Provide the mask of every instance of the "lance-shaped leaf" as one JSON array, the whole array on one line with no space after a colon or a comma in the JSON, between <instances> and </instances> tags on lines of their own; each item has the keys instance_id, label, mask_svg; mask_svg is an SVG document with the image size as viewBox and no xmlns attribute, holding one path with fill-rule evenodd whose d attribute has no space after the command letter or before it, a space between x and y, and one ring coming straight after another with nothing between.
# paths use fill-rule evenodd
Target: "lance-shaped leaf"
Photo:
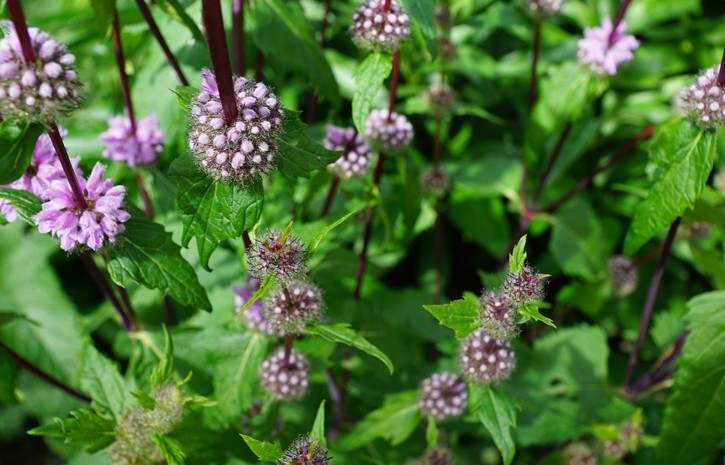
<instances>
[{"instance_id":1,"label":"lance-shaped leaf","mask_svg":"<svg viewBox=\"0 0 725 465\"><path fill-rule=\"evenodd\" d=\"M19 123L7 120L0 123L0 184L7 184L18 179L27 169L32 159L32 155L38 138L43 131L43 126L35 123Z\"/></svg>"},{"instance_id":2,"label":"lance-shaped leaf","mask_svg":"<svg viewBox=\"0 0 725 465\"><path fill-rule=\"evenodd\" d=\"M363 337L359 335L352 329L348 323L338 323L334 324L326 324L310 325L307 329L309 333L318 335L329 341L345 344L356 348L376 358L385 364L391 374L394 372L394 367L388 356L375 346Z\"/></svg>"},{"instance_id":3,"label":"lance-shaped leaf","mask_svg":"<svg viewBox=\"0 0 725 465\"><path fill-rule=\"evenodd\" d=\"M364 133L365 123L370 112L373 99L383 85L384 80L390 75L392 68L391 55L383 53L372 53L359 65L354 74L355 84L355 90L352 102L352 111L354 124L360 134Z\"/></svg>"},{"instance_id":4,"label":"lance-shaped leaf","mask_svg":"<svg viewBox=\"0 0 725 465\"><path fill-rule=\"evenodd\" d=\"M478 417L491 435L502 456L505 465L511 465L515 452L515 444L512 437L511 430L516 428L516 407L513 400L500 390L491 388L472 387L471 392L471 409Z\"/></svg>"},{"instance_id":5,"label":"lance-shaped leaf","mask_svg":"<svg viewBox=\"0 0 725 465\"><path fill-rule=\"evenodd\" d=\"M126 383L115 363L104 356L88 341L84 346L82 356L83 361L80 382L82 389L90 395L94 407L102 411L110 413L118 420L126 410L130 400Z\"/></svg>"}]
</instances>

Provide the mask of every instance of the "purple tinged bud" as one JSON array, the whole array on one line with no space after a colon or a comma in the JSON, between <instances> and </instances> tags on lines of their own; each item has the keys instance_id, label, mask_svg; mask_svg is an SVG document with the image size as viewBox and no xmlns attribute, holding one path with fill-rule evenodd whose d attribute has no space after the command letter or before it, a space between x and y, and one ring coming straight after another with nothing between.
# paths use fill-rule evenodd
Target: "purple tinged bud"
<instances>
[{"instance_id":1,"label":"purple tinged bud","mask_svg":"<svg viewBox=\"0 0 725 465\"><path fill-rule=\"evenodd\" d=\"M109 118L109 129L100 135L100 139L107 146L102 155L112 160L126 163L130 166L153 163L156 159L157 154L162 151L165 137L159 126L156 117L152 114L143 119L137 121L137 128L134 134L129 120L119 116Z\"/></svg>"},{"instance_id":2,"label":"purple tinged bud","mask_svg":"<svg viewBox=\"0 0 725 465\"><path fill-rule=\"evenodd\" d=\"M313 284L297 281L292 281L286 285L286 290L280 289L274 292L266 299L264 307L264 316L273 328L285 334L303 334L307 323L318 321L323 313L324 307L321 290Z\"/></svg>"},{"instance_id":3,"label":"purple tinged bud","mask_svg":"<svg viewBox=\"0 0 725 465\"><path fill-rule=\"evenodd\" d=\"M460 416L463 414L467 407L468 394L465 382L456 374L449 372L443 372L434 374L422 382L419 397L419 406L425 415L433 417L438 420L443 420Z\"/></svg>"},{"instance_id":4,"label":"purple tinged bud","mask_svg":"<svg viewBox=\"0 0 725 465\"><path fill-rule=\"evenodd\" d=\"M462 375L471 382L485 386L498 383L509 378L515 366L515 355L508 341L497 339L489 335L482 329L478 329L462 340L459 350L459 365Z\"/></svg>"},{"instance_id":5,"label":"purple tinged bud","mask_svg":"<svg viewBox=\"0 0 725 465\"><path fill-rule=\"evenodd\" d=\"M302 245L297 237L290 234L285 237L279 232L275 230L268 230L249 248L247 255L247 262L250 275L256 279L263 280L270 276L274 276L277 283L285 285L297 279L306 277L307 271L307 262L309 255L307 248Z\"/></svg>"},{"instance_id":6,"label":"purple tinged bud","mask_svg":"<svg viewBox=\"0 0 725 465\"><path fill-rule=\"evenodd\" d=\"M263 362L259 371L260 387L267 392L276 400L286 402L296 400L304 396L306 392L308 384L308 363L305 357L300 353L295 350L291 350L288 358L285 357L285 350L282 348Z\"/></svg>"},{"instance_id":7,"label":"purple tinged bud","mask_svg":"<svg viewBox=\"0 0 725 465\"><path fill-rule=\"evenodd\" d=\"M285 452L281 458L277 462L278 465L329 465L331 462L331 457L328 456L328 451L316 440L311 439L307 436L300 436Z\"/></svg>"},{"instance_id":8,"label":"purple tinged bud","mask_svg":"<svg viewBox=\"0 0 725 465\"><path fill-rule=\"evenodd\" d=\"M623 256L615 256L609 260L608 265L610 281L614 292L618 297L625 297L629 295L636 289L638 281L638 276L637 267L627 258Z\"/></svg>"}]
</instances>

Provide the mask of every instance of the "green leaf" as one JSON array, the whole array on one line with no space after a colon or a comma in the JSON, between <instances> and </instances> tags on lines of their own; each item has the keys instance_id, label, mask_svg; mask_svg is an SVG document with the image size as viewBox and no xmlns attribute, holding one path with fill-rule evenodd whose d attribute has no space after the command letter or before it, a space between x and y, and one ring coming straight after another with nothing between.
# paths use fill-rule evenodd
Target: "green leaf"
<instances>
[{"instance_id":1,"label":"green leaf","mask_svg":"<svg viewBox=\"0 0 725 465\"><path fill-rule=\"evenodd\" d=\"M383 85L384 80L389 76L392 70L392 60L390 54L379 53L371 53L358 67L353 76L355 80L355 90L352 102L352 108L353 120L358 133L363 134L367 118L370 112L373 99Z\"/></svg>"},{"instance_id":2,"label":"green leaf","mask_svg":"<svg viewBox=\"0 0 725 465\"><path fill-rule=\"evenodd\" d=\"M168 465L184 465L186 456L180 442L174 439L156 434L152 434L151 436L158 449L161 453Z\"/></svg>"},{"instance_id":3,"label":"green leaf","mask_svg":"<svg viewBox=\"0 0 725 465\"><path fill-rule=\"evenodd\" d=\"M551 253L564 272L572 276L576 276L592 280L598 275L602 275L606 269L606 251L604 246L605 242L601 225L594 211L584 199L575 198L558 210L553 217L549 217L552 225L552 236L549 246Z\"/></svg>"},{"instance_id":4,"label":"green leaf","mask_svg":"<svg viewBox=\"0 0 725 465\"><path fill-rule=\"evenodd\" d=\"M287 111L285 115L284 128L283 132L278 139L279 152L277 156L276 166L283 175L291 179L300 177L309 178L312 171L325 168L339 158L339 152L327 150L320 144L310 139L305 133L306 125L299 120L299 112Z\"/></svg>"},{"instance_id":5,"label":"green leaf","mask_svg":"<svg viewBox=\"0 0 725 465\"><path fill-rule=\"evenodd\" d=\"M527 256L525 249L527 236L525 234L518 242L509 256L509 269L512 274L518 273L524 268Z\"/></svg>"},{"instance_id":6,"label":"green leaf","mask_svg":"<svg viewBox=\"0 0 725 465\"><path fill-rule=\"evenodd\" d=\"M310 434L310 438L317 440L322 447L327 448L327 443L325 435L325 399L320 404L319 408L312 427Z\"/></svg>"},{"instance_id":7,"label":"green leaf","mask_svg":"<svg viewBox=\"0 0 725 465\"><path fill-rule=\"evenodd\" d=\"M431 449L437 446L439 441L440 433L438 428L434 417L428 416L427 419L426 438L427 448Z\"/></svg>"},{"instance_id":8,"label":"green leaf","mask_svg":"<svg viewBox=\"0 0 725 465\"><path fill-rule=\"evenodd\" d=\"M181 241L184 247L188 247L190 240L195 237L202 266L209 271L209 259L220 243L231 239L240 237L243 231L251 229L260 218L264 201L264 194L261 181L245 187L232 183L213 179L200 171L194 163L191 156L186 154L173 161L168 174L175 182L177 186L176 208L181 218L184 228Z\"/></svg>"},{"instance_id":9,"label":"green leaf","mask_svg":"<svg viewBox=\"0 0 725 465\"><path fill-rule=\"evenodd\" d=\"M240 435L254 454L258 457L259 461L263 461L277 463L284 453L278 441L271 443L257 440L249 436L242 434Z\"/></svg>"},{"instance_id":10,"label":"green leaf","mask_svg":"<svg viewBox=\"0 0 725 465\"><path fill-rule=\"evenodd\" d=\"M196 41L202 44L206 43L204 36L194 20L189 16L181 5L177 0L157 0L156 3L168 16L187 27Z\"/></svg>"},{"instance_id":11,"label":"green leaf","mask_svg":"<svg viewBox=\"0 0 725 465\"><path fill-rule=\"evenodd\" d=\"M320 336L328 341L342 343L356 348L380 360L388 369L391 375L394 371L394 367L387 355L353 330L348 323L336 323L334 324L321 324L308 326L307 331L312 334Z\"/></svg>"},{"instance_id":12,"label":"green leaf","mask_svg":"<svg viewBox=\"0 0 725 465\"><path fill-rule=\"evenodd\" d=\"M471 387L471 398L472 411L476 414L491 435L502 456L504 465L511 465L515 452L515 446L510 430L516 428L516 406L514 401L499 389Z\"/></svg>"},{"instance_id":13,"label":"green leaf","mask_svg":"<svg viewBox=\"0 0 725 465\"><path fill-rule=\"evenodd\" d=\"M10 120L6 120L0 123L0 184L8 184L18 179L27 169L31 162L34 149L38 138L44 130L42 125L34 123L20 123Z\"/></svg>"},{"instance_id":14,"label":"green leaf","mask_svg":"<svg viewBox=\"0 0 725 465\"><path fill-rule=\"evenodd\" d=\"M176 88L171 90L177 97L177 101L180 108L185 112L189 112L190 110L191 102L195 96L199 93L199 89L195 87L191 86L177 86Z\"/></svg>"},{"instance_id":15,"label":"green leaf","mask_svg":"<svg viewBox=\"0 0 725 465\"><path fill-rule=\"evenodd\" d=\"M299 3L295 1L267 0L252 0L252 9L256 23L254 34L254 39L261 50L271 57L279 59L278 65L289 67L305 76L318 95L334 106L339 105L340 99L337 82L319 44L315 39L306 17Z\"/></svg>"},{"instance_id":16,"label":"green leaf","mask_svg":"<svg viewBox=\"0 0 725 465\"><path fill-rule=\"evenodd\" d=\"M585 107L592 81L590 72L574 62L566 62L562 65L549 67L549 73L541 79L540 96L532 112L532 120L547 133L551 133L556 127L562 127L567 123L579 119Z\"/></svg>"},{"instance_id":17,"label":"green leaf","mask_svg":"<svg viewBox=\"0 0 725 465\"><path fill-rule=\"evenodd\" d=\"M717 457L721 456L722 439L725 435L725 363L725 291L716 291L697 296L688 302L689 312L686 316L691 331L682 350L673 390L667 401L660 438L657 448L657 463L665 465L686 463L696 465L715 463Z\"/></svg>"},{"instance_id":18,"label":"green leaf","mask_svg":"<svg viewBox=\"0 0 725 465\"><path fill-rule=\"evenodd\" d=\"M470 300L464 299L452 301L448 304L432 305L428 305L422 306L439 321L440 325L447 327L453 330L456 338L461 339L465 337L480 327L480 315L478 305Z\"/></svg>"},{"instance_id":19,"label":"green leaf","mask_svg":"<svg viewBox=\"0 0 725 465\"><path fill-rule=\"evenodd\" d=\"M163 356L159 364L154 369L151 376L151 386L153 388L173 382L174 368L174 355L173 342L169 331L165 324L163 328L165 343L165 348Z\"/></svg>"},{"instance_id":20,"label":"green leaf","mask_svg":"<svg viewBox=\"0 0 725 465\"><path fill-rule=\"evenodd\" d=\"M92 405L102 411L111 413L115 419L119 420L127 408L129 401L128 388L115 363L104 356L88 341L84 346L82 354L82 365L80 383L82 390L89 394L92 399Z\"/></svg>"},{"instance_id":21,"label":"green leaf","mask_svg":"<svg viewBox=\"0 0 725 465\"><path fill-rule=\"evenodd\" d=\"M551 327L556 328L556 326L553 322L553 320L541 314L538 307L535 305L529 304L522 306L517 309L520 315L524 316L528 320L534 320L539 321Z\"/></svg>"},{"instance_id":22,"label":"green leaf","mask_svg":"<svg viewBox=\"0 0 725 465\"><path fill-rule=\"evenodd\" d=\"M656 168L657 179L651 188L646 199L637 206L632 223L625 239L624 255L631 256L650 239L684 213L688 208L692 208L703 189L711 172L716 151L716 132L695 129L688 120L680 119L659 127L654 137L649 150L650 161Z\"/></svg>"},{"instance_id":23,"label":"green leaf","mask_svg":"<svg viewBox=\"0 0 725 465\"><path fill-rule=\"evenodd\" d=\"M16 208L19 217L23 219L27 223L34 227L38 226L33 218L41 211L42 207L41 201L35 196L29 192L25 191L7 188L0 188L0 198L9 201L12 206Z\"/></svg>"},{"instance_id":24,"label":"green leaf","mask_svg":"<svg viewBox=\"0 0 725 465\"><path fill-rule=\"evenodd\" d=\"M180 254L180 247L172 241L171 234L164 230L163 226L141 217L134 217L125 223L126 229L123 237L116 246L108 249L107 254L108 260L107 267L112 280L121 286L126 287L131 284L138 284L151 289L157 289L182 304L210 311L211 305L204 289L201 285L193 268Z\"/></svg>"},{"instance_id":25,"label":"green leaf","mask_svg":"<svg viewBox=\"0 0 725 465\"><path fill-rule=\"evenodd\" d=\"M111 26L116 8L116 0L91 0L92 5L97 23L98 23L104 26L104 30L107 30Z\"/></svg>"},{"instance_id":26,"label":"green leaf","mask_svg":"<svg viewBox=\"0 0 725 465\"><path fill-rule=\"evenodd\" d=\"M45 436L63 439L65 443L80 446L88 453L94 453L106 448L115 441L115 422L104 418L89 410L82 409L70 412L71 418L64 419L56 418L50 423L31 429L28 434L39 436Z\"/></svg>"},{"instance_id":27,"label":"green leaf","mask_svg":"<svg viewBox=\"0 0 725 465\"><path fill-rule=\"evenodd\" d=\"M419 391L412 390L386 396L383 406L371 412L361 421L357 425L353 431L347 436L337 442L337 446L346 450L352 450L368 444L378 438L383 438L391 442L392 446L397 446L407 439L416 429L423 417L418 404Z\"/></svg>"},{"instance_id":28,"label":"green leaf","mask_svg":"<svg viewBox=\"0 0 725 465\"><path fill-rule=\"evenodd\" d=\"M435 3L434 0L403 0L402 2L405 10L409 13L413 24L417 25L421 30L426 39L429 50L433 53L437 47L437 32L434 14Z\"/></svg>"},{"instance_id":29,"label":"green leaf","mask_svg":"<svg viewBox=\"0 0 725 465\"><path fill-rule=\"evenodd\" d=\"M345 222L349 218L353 215L357 213L357 209L341 217L333 223L326 226L316 233L311 241L309 242L308 247L310 253L314 253L317 249L319 245L327 234L328 234L338 226Z\"/></svg>"},{"instance_id":30,"label":"green leaf","mask_svg":"<svg viewBox=\"0 0 725 465\"><path fill-rule=\"evenodd\" d=\"M273 275L270 275L262 282L260 286L250 298L243 305L238 312L238 315L240 315L248 308L253 304L260 299L264 298L267 294L274 286L275 281Z\"/></svg>"}]
</instances>

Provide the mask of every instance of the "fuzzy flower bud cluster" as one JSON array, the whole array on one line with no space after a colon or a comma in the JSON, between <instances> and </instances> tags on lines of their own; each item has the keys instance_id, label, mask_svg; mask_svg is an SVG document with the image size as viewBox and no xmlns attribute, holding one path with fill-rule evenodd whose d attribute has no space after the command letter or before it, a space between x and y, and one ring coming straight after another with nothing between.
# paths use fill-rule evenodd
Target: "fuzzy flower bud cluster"
<instances>
[{"instance_id":1,"label":"fuzzy flower bud cluster","mask_svg":"<svg viewBox=\"0 0 725 465\"><path fill-rule=\"evenodd\" d=\"M352 19L353 23L350 29L354 42L361 47L377 50L396 51L401 43L410 37L410 23L408 15L396 0L390 0L389 8L386 10L386 0L368 0L355 11Z\"/></svg>"},{"instance_id":2,"label":"fuzzy flower bud cluster","mask_svg":"<svg viewBox=\"0 0 725 465\"><path fill-rule=\"evenodd\" d=\"M0 114L7 119L20 119L43 123L57 120L60 115L65 115L76 109L79 104L79 84L74 66L76 58L66 50L65 46L55 41L46 33L34 28L28 28L31 45L36 58L35 62L29 64L25 61L18 36L12 23L3 21L2 25L7 29L7 33L0 43Z\"/></svg>"},{"instance_id":3,"label":"fuzzy flower bud cluster","mask_svg":"<svg viewBox=\"0 0 725 465\"><path fill-rule=\"evenodd\" d=\"M109 118L109 129L99 136L101 140L106 146L103 156L114 161L125 162L132 167L141 164L150 164L156 160L156 156L163 149L164 135L155 116L152 114L141 120L137 121L135 133L129 120L119 116Z\"/></svg>"},{"instance_id":4,"label":"fuzzy flower bud cluster","mask_svg":"<svg viewBox=\"0 0 725 465\"><path fill-rule=\"evenodd\" d=\"M478 329L464 338L459 349L459 365L461 373L470 381L485 386L497 383L508 379L515 366L515 355L510 344L507 340L496 339L488 334L482 329Z\"/></svg>"},{"instance_id":5,"label":"fuzzy flower bud cluster","mask_svg":"<svg viewBox=\"0 0 725 465\"><path fill-rule=\"evenodd\" d=\"M225 120L221 101L215 77L207 69L202 72L203 80L201 90L192 101L190 115L189 148L201 169L214 178L231 179L243 184L256 179L270 170L274 163L277 146L275 141L282 129L284 113L279 100L266 85L238 76L234 78L234 89L238 114L235 120L228 124Z\"/></svg>"},{"instance_id":6,"label":"fuzzy flower bud cluster","mask_svg":"<svg viewBox=\"0 0 725 465\"><path fill-rule=\"evenodd\" d=\"M563 6L564 0L524 0L525 5L526 4L533 14L541 18L552 16L558 12Z\"/></svg>"},{"instance_id":7,"label":"fuzzy flower bud cluster","mask_svg":"<svg viewBox=\"0 0 725 465\"><path fill-rule=\"evenodd\" d=\"M604 457L620 461L628 454L637 450L644 431L640 426L627 419L621 426L618 437L613 440L607 440L601 441L602 450Z\"/></svg>"},{"instance_id":8,"label":"fuzzy flower bud cluster","mask_svg":"<svg viewBox=\"0 0 725 465\"><path fill-rule=\"evenodd\" d=\"M292 281L285 288L274 291L266 300L264 307L264 316L272 328L284 334L303 334L307 323L319 320L324 308L321 289L314 284L297 281Z\"/></svg>"},{"instance_id":9,"label":"fuzzy flower bud cluster","mask_svg":"<svg viewBox=\"0 0 725 465\"><path fill-rule=\"evenodd\" d=\"M543 300L544 296L544 285L546 281L547 275L538 274L534 269L529 266L524 266L518 273L509 273L502 285L501 291L511 303L514 307L519 307L531 302Z\"/></svg>"},{"instance_id":10,"label":"fuzzy flower bud cluster","mask_svg":"<svg viewBox=\"0 0 725 465\"><path fill-rule=\"evenodd\" d=\"M329 165L328 169L343 179L347 179L352 177L365 175L369 168L371 163L371 151L369 146L362 137L360 137L356 130L352 128L342 128L332 125L328 125L326 136L323 142L324 146L329 150L343 151L343 153L335 163Z\"/></svg>"},{"instance_id":11,"label":"fuzzy flower bud cluster","mask_svg":"<svg viewBox=\"0 0 725 465\"><path fill-rule=\"evenodd\" d=\"M284 336L284 332L272 326L264 314L264 302L261 300L257 300L248 307L242 314L249 329L265 334L271 337L280 337ZM254 279L248 279L245 286L234 286L233 290L235 294L235 305L238 313L246 302L252 297L254 293L259 287L261 281Z\"/></svg>"},{"instance_id":12,"label":"fuzzy flower bud cluster","mask_svg":"<svg viewBox=\"0 0 725 465\"><path fill-rule=\"evenodd\" d=\"M617 25L617 29L612 36L613 24L609 18L604 18L601 26L585 29L584 38L578 41L578 57L581 63L587 65L595 74L603 76L608 75L612 76L616 74L619 67L633 59L633 52L640 44L634 36L626 35L627 24L623 21Z\"/></svg>"},{"instance_id":13,"label":"fuzzy flower bud cluster","mask_svg":"<svg viewBox=\"0 0 725 465\"><path fill-rule=\"evenodd\" d=\"M599 463L597 457L589 446L582 442L576 442L569 445L564 451L564 455L567 465L596 465Z\"/></svg>"},{"instance_id":14,"label":"fuzzy flower bud cluster","mask_svg":"<svg viewBox=\"0 0 725 465\"><path fill-rule=\"evenodd\" d=\"M429 450L420 458L412 461L407 462L407 465L455 465L455 460L452 454L449 450L441 448L434 448Z\"/></svg>"},{"instance_id":15,"label":"fuzzy flower bud cluster","mask_svg":"<svg viewBox=\"0 0 725 465\"><path fill-rule=\"evenodd\" d=\"M387 110L372 110L369 115L366 121L364 133L364 137L374 149L388 152L399 152L406 148L411 142L413 138L413 126L405 116L394 112L389 115Z\"/></svg>"},{"instance_id":16,"label":"fuzzy flower bud cluster","mask_svg":"<svg viewBox=\"0 0 725 465\"><path fill-rule=\"evenodd\" d=\"M462 415L467 407L468 395L464 381L455 373L447 372L443 372L434 374L422 382L419 400L419 405L422 411L426 415L431 416L438 420L444 420Z\"/></svg>"},{"instance_id":17,"label":"fuzzy flower bud cluster","mask_svg":"<svg viewBox=\"0 0 725 465\"><path fill-rule=\"evenodd\" d=\"M488 291L484 291L479 302L479 308L481 313L482 327L492 336L499 339L508 339L514 336L518 335L517 316L517 308L508 297L504 293Z\"/></svg>"},{"instance_id":18,"label":"fuzzy flower bud cluster","mask_svg":"<svg viewBox=\"0 0 725 465\"><path fill-rule=\"evenodd\" d=\"M96 163L89 178L78 177L78 182L86 201L86 207L78 204L66 178L51 181L45 193L47 200L42 205L42 211L34 217L41 233L49 233L60 241L60 246L65 252L86 247L96 251L106 244L115 242L117 236L125 230L123 223L130 218L129 213L122 209L126 188L122 186L114 186L112 180L103 178L106 167Z\"/></svg>"},{"instance_id":19,"label":"fuzzy flower bud cluster","mask_svg":"<svg viewBox=\"0 0 725 465\"><path fill-rule=\"evenodd\" d=\"M451 186L450 177L447 171L443 168L439 166L434 166L421 173L420 179L423 190L433 196L439 198L444 197L447 192L449 191Z\"/></svg>"},{"instance_id":20,"label":"fuzzy flower bud cluster","mask_svg":"<svg viewBox=\"0 0 725 465\"><path fill-rule=\"evenodd\" d=\"M281 465L329 465L332 458L328 456L328 451L320 445L318 441L314 440L307 436L300 436L285 452L276 464Z\"/></svg>"},{"instance_id":21,"label":"fuzzy flower bud cluster","mask_svg":"<svg viewBox=\"0 0 725 465\"><path fill-rule=\"evenodd\" d=\"M252 245L247 254L247 262L250 275L256 279L263 280L270 276L274 276L276 283L284 285L294 280L305 277L307 273L307 261L309 257L308 251L298 238L288 233L281 233L275 230L268 230Z\"/></svg>"},{"instance_id":22,"label":"fuzzy flower bud cluster","mask_svg":"<svg viewBox=\"0 0 725 465\"><path fill-rule=\"evenodd\" d=\"M455 102L455 93L450 86L444 83L434 83L427 87L424 94L424 97L428 105L433 111L446 113L450 112Z\"/></svg>"},{"instance_id":23,"label":"fuzzy flower bud cluster","mask_svg":"<svg viewBox=\"0 0 725 465\"><path fill-rule=\"evenodd\" d=\"M620 297L625 297L631 294L636 288L638 281L638 274L636 266L627 258L623 256L615 256L609 260L608 265L609 275L613 290L615 294Z\"/></svg>"},{"instance_id":24,"label":"fuzzy flower bud cluster","mask_svg":"<svg viewBox=\"0 0 725 465\"><path fill-rule=\"evenodd\" d=\"M720 87L717 80L721 65L717 65L702 72L691 86L684 88L679 95L679 103L683 113L698 125L707 128L712 128L721 125L725 122L725 89Z\"/></svg>"},{"instance_id":25,"label":"fuzzy flower bud cluster","mask_svg":"<svg viewBox=\"0 0 725 465\"><path fill-rule=\"evenodd\" d=\"M266 391L275 399L281 401L292 401L300 398L305 394L308 384L308 363L305 357L300 353L294 350L291 350L287 359L285 356L285 349L280 349L275 354L268 358L263 362L259 372L260 384L261 388Z\"/></svg>"}]
</instances>

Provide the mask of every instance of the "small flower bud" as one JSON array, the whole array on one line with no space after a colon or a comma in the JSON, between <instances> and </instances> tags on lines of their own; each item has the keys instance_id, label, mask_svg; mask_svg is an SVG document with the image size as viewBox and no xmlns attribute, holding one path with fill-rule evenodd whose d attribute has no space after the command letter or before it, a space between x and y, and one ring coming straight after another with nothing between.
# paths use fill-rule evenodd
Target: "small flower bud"
<instances>
[{"instance_id":1,"label":"small flower bud","mask_svg":"<svg viewBox=\"0 0 725 465\"><path fill-rule=\"evenodd\" d=\"M459 352L459 362L461 374L472 382L486 386L508 379L515 366L515 355L508 341L493 338L482 329L478 329L462 340Z\"/></svg>"},{"instance_id":2,"label":"small flower bud","mask_svg":"<svg viewBox=\"0 0 725 465\"><path fill-rule=\"evenodd\" d=\"M449 450L440 448L435 448L430 450L429 450L419 459L407 462L407 465L455 465L455 458Z\"/></svg>"},{"instance_id":3,"label":"small flower bud","mask_svg":"<svg viewBox=\"0 0 725 465\"><path fill-rule=\"evenodd\" d=\"M465 383L458 375L448 372L434 374L422 382L419 399L419 405L422 411L426 415L431 416L439 420L461 416L467 407L467 402L468 396Z\"/></svg>"},{"instance_id":4,"label":"small flower bud","mask_svg":"<svg viewBox=\"0 0 725 465\"><path fill-rule=\"evenodd\" d=\"M610 279L614 293L620 297L625 297L631 294L636 288L638 281L638 274L637 269L629 259L623 256L615 256L609 260L608 266Z\"/></svg>"},{"instance_id":5,"label":"small flower bud","mask_svg":"<svg viewBox=\"0 0 725 465\"><path fill-rule=\"evenodd\" d=\"M543 18L552 16L558 12L561 8L563 4L564 0L524 0L524 2L529 8L534 15Z\"/></svg>"},{"instance_id":6,"label":"small flower bud","mask_svg":"<svg viewBox=\"0 0 725 465\"><path fill-rule=\"evenodd\" d=\"M435 7L434 12L434 18L438 27L444 30L448 29L451 25L452 15L449 6L446 4L440 4Z\"/></svg>"},{"instance_id":7,"label":"small flower bud","mask_svg":"<svg viewBox=\"0 0 725 465\"><path fill-rule=\"evenodd\" d=\"M685 88L680 92L678 100L678 106L684 115L690 118L693 122L699 126L707 128L713 128L725 122L725 90L719 86L717 80L721 65L717 65L702 72L691 86Z\"/></svg>"},{"instance_id":8,"label":"small flower bud","mask_svg":"<svg viewBox=\"0 0 725 465\"><path fill-rule=\"evenodd\" d=\"M399 152L406 148L411 142L413 138L413 126L405 116L393 112L388 119L388 110L372 110L369 115L365 125L364 137L374 149L389 152Z\"/></svg>"},{"instance_id":9,"label":"small flower bud","mask_svg":"<svg viewBox=\"0 0 725 465\"><path fill-rule=\"evenodd\" d=\"M300 353L294 350L290 351L289 358L285 360L285 350L281 348L278 352L264 361L259 372L260 382L261 388L269 393L275 399L281 401L290 401L299 399L305 394L308 384L308 364L304 356Z\"/></svg>"},{"instance_id":10,"label":"small flower bud","mask_svg":"<svg viewBox=\"0 0 725 465\"><path fill-rule=\"evenodd\" d=\"M451 87L444 83L434 83L427 87L424 94L424 97L428 105L434 112L449 113L451 110L455 102L455 93Z\"/></svg>"},{"instance_id":11,"label":"small flower bud","mask_svg":"<svg viewBox=\"0 0 725 465\"><path fill-rule=\"evenodd\" d=\"M284 334L300 334L305 332L306 323L318 321L323 311L322 293L320 289L313 284L297 281L291 281L285 289L280 289L272 293L267 299L264 306L264 316L272 327Z\"/></svg>"},{"instance_id":12,"label":"small flower bud","mask_svg":"<svg viewBox=\"0 0 725 465\"><path fill-rule=\"evenodd\" d=\"M163 149L164 135L155 116L152 114L138 121L135 133L128 119L117 116L109 119L109 129L103 133L99 137L106 146L103 156L114 161L126 162L131 167L141 164L153 163L156 159L156 155Z\"/></svg>"},{"instance_id":13,"label":"small flower bud","mask_svg":"<svg viewBox=\"0 0 725 465\"><path fill-rule=\"evenodd\" d=\"M619 67L633 59L633 50L639 47L639 43L634 36L625 34L627 27L626 21L620 22L610 42L610 37L613 27L612 21L608 18L604 18L601 26L585 29L584 38L578 41L578 58L581 63L589 66L593 73L601 76L608 75L612 76L616 74Z\"/></svg>"},{"instance_id":14,"label":"small flower bud","mask_svg":"<svg viewBox=\"0 0 725 465\"><path fill-rule=\"evenodd\" d=\"M328 165L329 170L344 179L355 177L364 176L367 172L370 166L371 160L371 151L369 146L354 128L340 128L333 125L328 125L326 137L323 142L325 147L329 150L339 150L344 152L335 163Z\"/></svg>"},{"instance_id":15,"label":"small flower bud","mask_svg":"<svg viewBox=\"0 0 725 465\"><path fill-rule=\"evenodd\" d=\"M174 385L159 386L154 393L155 404L149 415L149 428L156 434L165 434L169 432L182 421L185 408L185 396L183 391Z\"/></svg>"},{"instance_id":16,"label":"small flower bud","mask_svg":"<svg viewBox=\"0 0 725 465\"><path fill-rule=\"evenodd\" d=\"M434 166L421 173L420 180L424 192L428 193L434 197L441 198L445 196L450 189L451 184L450 182L450 178L446 170L439 166L437 167Z\"/></svg>"},{"instance_id":17,"label":"small flower bud","mask_svg":"<svg viewBox=\"0 0 725 465\"><path fill-rule=\"evenodd\" d=\"M455 57L457 53L457 49L455 45L451 42L449 38L445 37L441 37L439 40L439 51L438 49L439 57L443 60L447 60L451 59Z\"/></svg>"},{"instance_id":18,"label":"small flower bud","mask_svg":"<svg viewBox=\"0 0 725 465\"><path fill-rule=\"evenodd\" d=\"M408 39L410 35L410 24L408 15L396 0L390 0L389 9L385 9L386 0L368 0L356 10L352 19L353 23L350 29L353 40L358 46L375 50L396 51L399 47L400 43Z\"/></svg>"},{"instance_id":19,"label":"small flower bud","mask_svg":"<svg viewBox=\"0 0 725 465\"><path fill-rule=\"evenodd\" d=\"M682 232L685 237L691 240L696 241L702 240L709 236L713 228L713 224L703 221L698 221L686 224L683 228Z\"/></svg>"},{"instance_id":20,"label":"small flower bud","mask_svg":"<svg viewBox=\"0 0 725 465\"><path fill-rule=\"evenodd\" d=\"M516 323L517 312L516 308L506 296L505 294L487 291L485 290L480 299L479 306L482 318L482 326L485 331L493 337L499 339L510 339L518 334L518 329Z\"/></svg>"},{"instance_id":21,"label":"small flower bud","mask_svg":"<svg viewBox=\"0 0 725 465\"><path fill-rule=\"evenodd\" d=\"M306 277L307 271L308 250L300 243L298 238L289 234L285 235L275 230L269 230L263 234L249 250L247 254L247 262L250 275L256 279L263 280L270 276L274 276L277 283L285 285L295 279Z\"/></svg>"},{"instance_id":22,"label":"small flower bud","mask_svg":"<svg viewBox=\"0 0 725 465\"><path fill-rule=\"evenodd\" d=\"M582 442L575 442L566 447L564 451L564 455L567 465L598 465L598 460L596 456L589 446Z\"/></svg>"},{"instance_id":23,"label":"small flower bud","mask_svg":"<svg viewBox=\"0 0 725 465\"><path fill-rule=\"evenodd\" d=\"M502 285L502 292L515 308L517 308L530 302L543 300L544 296L544 286L546 276L537 274L533 268L526 266L517 273L510 273Z\"/></svg>"},{"instance_id":24,"label":"small flower bud","mask_svg":"<svg viewBox=\"0 0 725 465\"><path fill-rule=\"evenodd\" d=\"M285 452L283 456L278 460L278 465L329 465L332 458L328 456L328 451L316 440L311 439L307 436L300 436Z\"/></svg>"},{"instance_id":25,"label":"small flower bud","mask_svg":"<svg viewBox=\"0 0 725 465\"><path fill-rule=\"evenodd\" d=\"M272 337L280 337L284 336L284 332L272 326L264 315L264 301L260 299L251 304L242 314L248 328ZM244 286L234 286L233 290L235 294L235 305L238 313L245 303L249 300L259 287L260 281L256 279L249 278Z\"/></svg>"}]
</instances>

